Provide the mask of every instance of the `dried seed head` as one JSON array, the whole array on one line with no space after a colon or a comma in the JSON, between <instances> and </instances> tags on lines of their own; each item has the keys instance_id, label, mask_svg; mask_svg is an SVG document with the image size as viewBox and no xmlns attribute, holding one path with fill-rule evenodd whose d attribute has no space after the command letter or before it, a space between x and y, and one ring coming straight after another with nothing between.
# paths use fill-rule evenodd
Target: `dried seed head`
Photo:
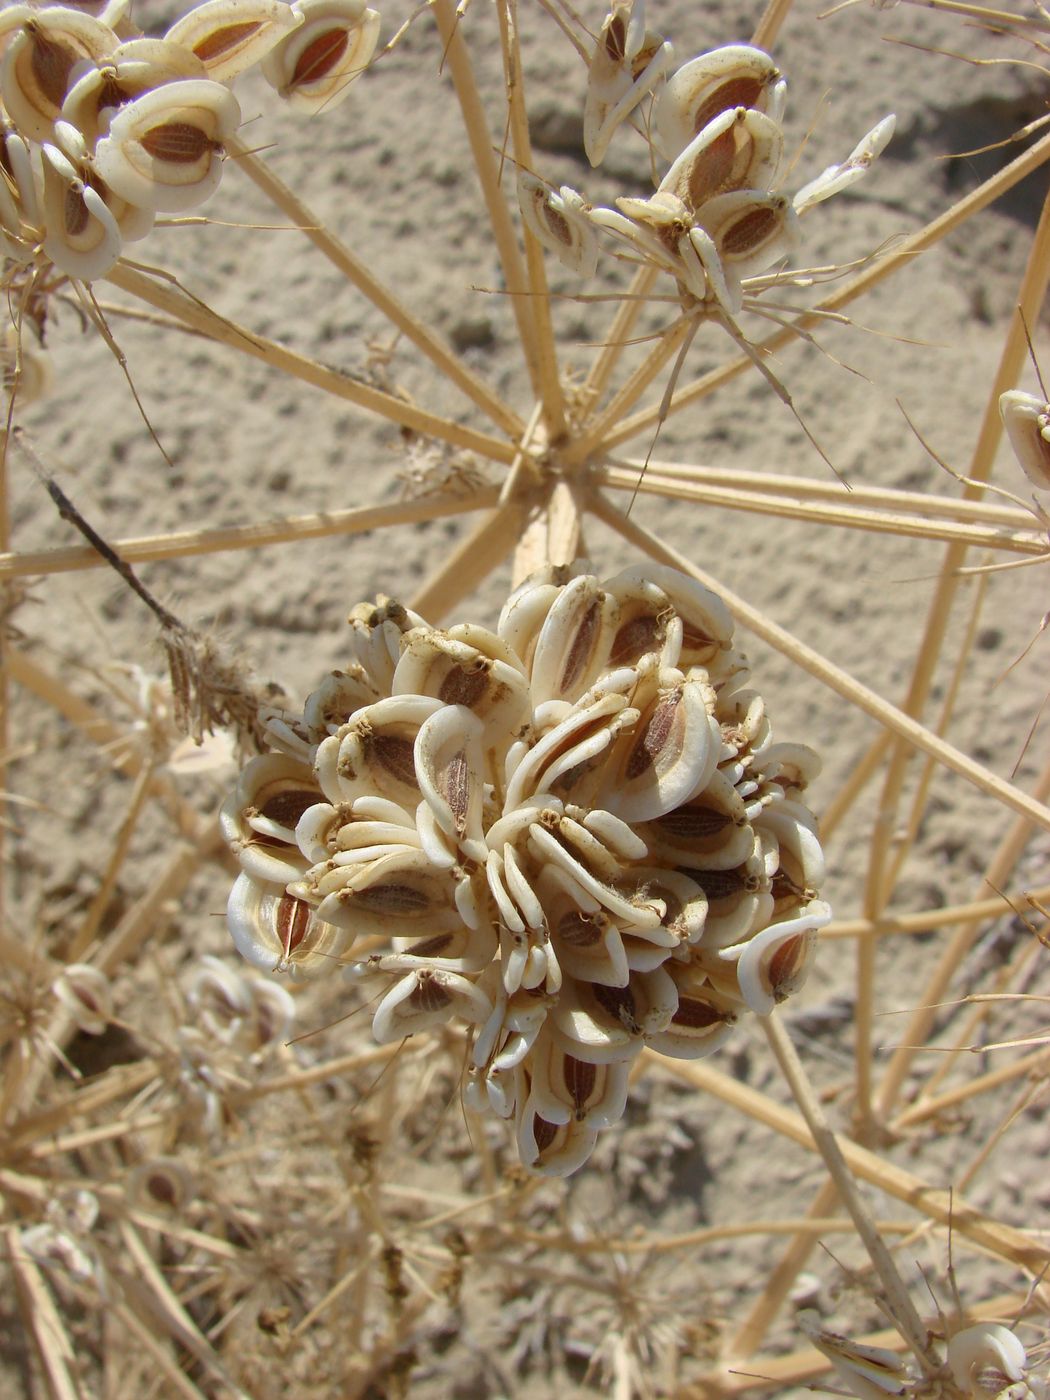
<instances>
[{"instance_id":1,"label":"dried seed head","mask_svg":"<svg viewBox=\"0 0 1050 1400\"><path fill-rule=\"evenodd\" d=\"M514 1122L521 1159L535 1171L566 1175L590 1155L598 1130L622 1115L630 1065L645 1045L676 1058L708 1054L725 1039L744 1005L762 1014L802 982L828 910L814 897L824 868L812 818L797 798L814 761L801 746L772 746L767 712L732 644L732 621L720 600L669 569L628 570L602 582L580 571L546 569L513 593L494 633L465 624L441 632L402 612L365 604L351 612L357 671L335 681L336 713L286 722L304 759L272 754L249 765L223 813L224 828L244 869L229 907L234 940L256 964L313 973L334 965L352 937L369 938L368 973L399 978L381 995L374 1013L374 1034L386 1043L439 1026L472 1026L470 1102ZM284 861L291 872L284 883L263 883L252 870L259 859ZM368 701L343 715L358 694Z\"/></svg>"}]
</instances>

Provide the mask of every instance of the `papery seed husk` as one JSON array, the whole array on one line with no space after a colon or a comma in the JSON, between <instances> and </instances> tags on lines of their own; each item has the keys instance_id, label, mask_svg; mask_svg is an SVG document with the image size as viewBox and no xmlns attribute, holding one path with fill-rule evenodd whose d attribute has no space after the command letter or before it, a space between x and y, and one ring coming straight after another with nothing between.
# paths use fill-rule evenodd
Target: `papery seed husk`
<instances>
[{"instance_id":1,"label":"papery seed husk","mask_svg":"<svg viewBox=\"0 0 1050 1400\"><path fill-rule=\"evenodd\" d=\"M79 172L56 147L46 143L43 148L43 212L46 232L42 244L45 255L67 276L87 282L105 275L114 265L121 252L122 240L116 220L99 193L84 182Z\"/></svg>"},{"instance_id":2,"label":"papery seed husk","mask_svg":"<svg viewBox=\"0 0 1050 1400\"><path fill-rule=\"evenodd\" d=\"M294 0L293 9L302 19L302 25L283 39L263 61L261 68L264 77L293 108L308 113L326 111L348 97L351 84L368 67L378 42L380 26L379 12L365 7L361 0Z\"/></svg>"},{"instance_id":3,"label":"papery seed husk","mask_svg":"<svg viewBox=\"0 0 1050 1400\"><path fill-rule=\"evenodd\" d=\"M109 135L97 143L94 160L99 174L116 193L134 205L159 211L182 212L201 204L217 187L221 177L223 142L233 137L240 122L240 106L226 87L210 79L187 79L164 84L122 107L111 119Z\"/></svg>"},{"instance_id":4,"label":"papery seed husk","mask_svg":"<svg viewBox=\"0 0 1050 1400\"><path fill-rule=\"evenodd\" d=\"M234 884L227 906L227 923L237 951L252 965L269 972L288 970L293 977L312 977L335 971L340 958L353 941L348 931L325 921L313 906L289 893L280 885L262 883L242 873Z\"/></svg>"},{"instance_id":5,"label":"papery seed husk","mask_svg":"<svg viewBox=\"0 0 1050 1400\"><path fill-rule=\"evenodd\" d=\"M769 55L752 46L731 45L701 55L682 66L668 79L654 103L652 131L663 154L672 160L706 127L724 112L740 107L765 111L780 74ZM779 112L774 112L774 120L779 121Z\"/></svg>"},{"instance_id":6,"label":"papery seed husk","mask_svg":"<svg viewBox=\"0 0 1050 1400\"><path fill-rule=\"evenodd\" d=\"M415 740L413 756L417 784L439 827L468 859L483 863L487 855L482 819L483 787L483 723L465 706L446 704L423 723Z\"/></svg>"},{"instance_id":7,"label":"papery seed husk","mask_svg":"<svg viewBox=\"0 0 1050 1400\"><path fill-rule=\"evenodd\" d=\"M1031 483L1041 489L1050 490L1050 405L1032 395L1019 390L1012 390L1001 394L999 401L1000 413L1018 463Z\"/></svg>"},{"instance_id":8,"label":"papery seed husk","mask_svg":"<svg viewBox=\"0 0 1050 1400\"><path fill-rule=\"evenodd\" d=\"M42 143L52 139L54 121L58 118L69 89L79 77L78 64L100 62L117 45L117 38L107 26L75 9L54 6L39 10L17 5L3 15L3 30L16 21L20 31L7 47L0 62L0 92L8 116L22 136Z\"/></svg>"},{"instance_id":9,"label":"papery seed husk","mask_svg":"<svg viewBox=\"0 0 1050 1400\"><path fill-rule=\"evenodd\" d=\"M518 1150L523 1164L543 1176L564 1177L576 1172L591 1155L596 1144L599 1130L588 1123L571 1122L564 1125L553 1125L527 1107L521 1112L517 1134Z\"/></svg>"},{"instance_id":10,"label":"papery seed husk","mask_svg":"<svg viewBox=\"0 0 1050 1400\"><path fill-rule=\"evenodd\" d=\"M692 678L675 682L670 678L681 673L671 672L629 736L619 739L620 762L614 788L609 792L603 805L630 824L649 821L685 803L704 787L715 769L717 728L708 713L703 683Z\"/></svg>"},{"instance_id":11,"label":"papery seed husk","mask_svg":"<svg viewBox=\"0 0 1050 1400\"><path fill-rule=\"evenodd\" d=\"M374 1037L379 1044L387 1044L448 1022L453 1016L472 1023L484 1021L492 1011L489 1000L479 988L467 978L445 971L424 969L410 973L394 985L378 1004L372 1023Z\"/></svg>"},{"instance_id":12,"label":"papery seed husk","mask_svg":"<svg viewBox=\"0 0 1050 1400\"><path fill-rule=\"evenodd\" d=\"M207 0L202 4L198 4L168 30L166 39L191 51L204 65L210 77L217 82L228 82L263 58L290 32L298 26L300 19L292 7L273 0Z\"/></svg>"},{"instance_id":13,"label":"papery seed husk","mask_svg":"<svg viewBox=\"0 0 1050 1400\"><path fill-rule=\"evenodd\" d=\"M779 126L761 113L738 106L725 112L705 126L676 159L661 182L659 191L674 194L694 213L715 196L743 189L766 190L772 183L782 155L783 139Z\"/></svg>"}]
</instances>

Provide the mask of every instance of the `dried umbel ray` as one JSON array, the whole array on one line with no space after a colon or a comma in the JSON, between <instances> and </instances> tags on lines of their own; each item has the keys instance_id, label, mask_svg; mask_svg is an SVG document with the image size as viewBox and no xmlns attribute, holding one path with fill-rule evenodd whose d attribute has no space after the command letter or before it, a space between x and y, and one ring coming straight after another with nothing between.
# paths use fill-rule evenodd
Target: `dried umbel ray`
<instances>
[{"instance_id":1,"label":"dried umbel ray","mask_svg":"<svg viewBox=\"0 0 1050 1400\"><path fill-rule=\"evenodd\" d=\"M495 632L467 622L440 631L388 599L352 611L350 660L309 697L301 717L277 712L268 726L275 751L249 762L221 813L223 831L242 867L228 904L235 946L254 965L299 976L321 976L354 959L362 975L383 977L372 1024L377 1040L388 1043L452 1022L470 1027L469 1103L513 1121L521 1160L543 1174L567 1175L588 1159L599 1132L624 1112L629 1067L645 1045L672 1058L701 1057L720 1046L741 1014L766 1015L803 982L829 909L818 897L824 866L814 818L800 798L818 762L802 745L777 743L721 599L672 569L630 567L604 582L585 572L550 566L527 579L507 600Z\"/></svg>"}]
</instances>

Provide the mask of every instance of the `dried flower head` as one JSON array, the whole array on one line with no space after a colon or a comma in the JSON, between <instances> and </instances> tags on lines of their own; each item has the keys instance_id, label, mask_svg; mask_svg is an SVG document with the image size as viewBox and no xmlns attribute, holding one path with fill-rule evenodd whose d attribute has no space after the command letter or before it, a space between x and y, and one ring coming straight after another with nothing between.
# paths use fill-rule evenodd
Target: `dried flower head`
<instances>
[{"instance_id":1,"label":"dried flower head","mask_svg":"<svg viewBox=\"0 0 1050 1400\"><path fill-rule=\"evenodd\" d=\"M270 729L280 750L250 762L223 810L223 829L243 869L228 904L230 927L239 950L257 966L316 977L345 962L355 940L370 942L358 968L388 980L372 1017L377 1040L390 1042L455 1021L471 1027L470 1103L514 1120L521 1159L536 1171L567 1175L589 1156L599 1132L624 1111L629 1067L644 1046L673 1057L693 1058L716 1049L745 1010L764 1015L803 982L829 909L818 897L824 863L813 817L799 798L817 762L802 746L773 743L766 710L732 641L732 620L718 597L669 568L626 569L609 580L553 566L529 578L508 599L495 632L467 623L440 631L388 599L353 609L350 662L309 698L302 718L286 717Z\"/></svg>"}]
</instances>

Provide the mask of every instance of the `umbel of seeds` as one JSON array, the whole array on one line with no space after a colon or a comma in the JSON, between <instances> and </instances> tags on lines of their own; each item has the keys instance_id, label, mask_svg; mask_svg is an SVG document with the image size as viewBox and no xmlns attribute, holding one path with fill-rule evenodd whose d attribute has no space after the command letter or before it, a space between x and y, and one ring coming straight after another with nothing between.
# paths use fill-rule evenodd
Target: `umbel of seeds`
<instances>
[{"instance_id":1,"label":"umbel of seeds","mask_svg":"<svg viewBox=\"0 0 1050 1400\"><path fill-rule=\"evenodd\" d=\"M495 632L469 622L439 630L387 598L352 609L347 665L326 677L299 715L276 712L267 723L274 751L250 761L222 810L222 828L242 868L227 906L234 943L251 964L295 977L333 975L345 964L380 980L372 1029L382 1044L450 1025L465 1027L471 1043L468 1103L513 1122L520 1159L539 1173L567 1175L588 1159L598 1136L624 1113L630 1065L645 1046L670 1057L693 1058L715 1051L743 1013L765 1015L803 983L829 909L818 897L824 865L815 819L801 798L819 763L804 745L774 742L765 704L732 640L733 622L720 598L670 568L629 568L604 581L577 568L547 568L527 579L506 601Z\"/></svg>"}]
</instances>

